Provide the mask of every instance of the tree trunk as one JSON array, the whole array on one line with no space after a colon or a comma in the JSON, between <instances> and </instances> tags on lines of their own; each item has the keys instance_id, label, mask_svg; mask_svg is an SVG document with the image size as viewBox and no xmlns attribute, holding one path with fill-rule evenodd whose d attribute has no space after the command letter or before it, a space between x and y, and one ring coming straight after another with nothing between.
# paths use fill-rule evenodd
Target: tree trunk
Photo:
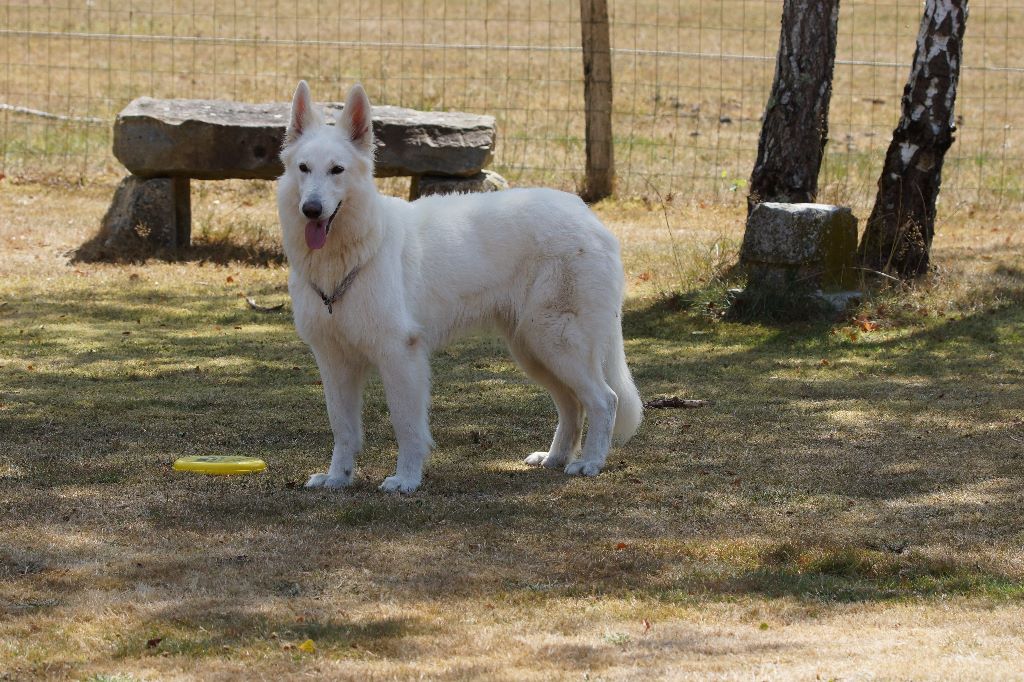
<instances>
[{"instance_id":1,"label":"tree trunk","mask_svg":"<svg viewBox=\"0 0 1024 682\"><path fill-rule=\"evenodd\" d=\"M581 16L586 122L586 178L582 198L589 203L611 195L614 183L614 164L612 126L612 77L610 47L610 35L607 0L581 0Z\"/></svg>"},{"instance_id":2,"label":"tree trunk","mask_svg":"<svg viewBox=\"0 0 1024 682\"><path fill-rule=\"evenodd\" d=\"M773 86L764 114L756 162L751 176L748 200L748 215L758 203L768 201L794 203L814 201L817 191L817 180L828 133L828 115L831 93L839 7L839 0L784 0L781 33Z\"/></svg>"},{"instance_id":3,"label":"tree trunk","mask_svg":"<svg viewBox=\"0 0 1024 682\"><path fill-rule=\"evenodd\" d=\"M945 154L954 140L954 106L962 54L962 43L967 15L967 0L927 0L919 32L911 72L903 93L901 117L893 135L878 184L878 194L859 247L859 257L864 267L910 279L926 274L929 264L929 252L934 233L935 207L941 183L941 172Z\"/></svg>"}]
</instances>

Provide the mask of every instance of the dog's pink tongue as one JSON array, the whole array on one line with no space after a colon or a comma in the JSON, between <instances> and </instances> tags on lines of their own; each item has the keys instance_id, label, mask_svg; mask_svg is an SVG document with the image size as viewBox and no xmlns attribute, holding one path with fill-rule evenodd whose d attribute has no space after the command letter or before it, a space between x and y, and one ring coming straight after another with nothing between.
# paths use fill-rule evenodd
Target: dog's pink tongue
<instances>
[{"instance_id":1,"label":"dog's pink tongue","mask_svg":"<svg viewBox=\"0 0 1024 682\"><path fill-rule=\"evenodd\" d=\"M305 236L308 248L312 250L316 250L322 248L325 244L327 236L327 221L308 221L305 227Z\"/></svg>"}]
</instances>

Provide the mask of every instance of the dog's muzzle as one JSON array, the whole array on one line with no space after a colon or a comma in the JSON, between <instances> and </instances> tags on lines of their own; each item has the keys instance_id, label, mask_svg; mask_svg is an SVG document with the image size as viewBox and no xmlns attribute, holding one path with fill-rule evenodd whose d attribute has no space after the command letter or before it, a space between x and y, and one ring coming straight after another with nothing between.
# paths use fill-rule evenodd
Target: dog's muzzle
<instances>
[{"instance_id":1,"label":"dog's muzzle","mask_svg":"<svg viewBox=\"0 0 1024 682\"><path fill-rule=\"evenodd\" d=\"M305 236L308 248L311 250L318 250L324 246L331 226L343 203L339 201L334 211L327 220L311 220L306 223L305 230ZM305 204L302 209L305 210Z\"/></svg>"}]
</instances>

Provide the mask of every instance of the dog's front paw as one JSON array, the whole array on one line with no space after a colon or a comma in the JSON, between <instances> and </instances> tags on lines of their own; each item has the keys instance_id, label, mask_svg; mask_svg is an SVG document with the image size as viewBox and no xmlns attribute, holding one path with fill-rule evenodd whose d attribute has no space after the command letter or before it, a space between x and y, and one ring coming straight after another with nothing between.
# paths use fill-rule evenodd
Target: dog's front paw
<instances>
[{"instance_id":1,"label":"dog's front paw","mask_svg":"<svg viewBox=\"0 0 1024 682\"><path fill-rule=\"evenodd\" d=\"M397 475L387 477L379 487L381 491L387 492L410 493L415 491L418 487L420 483L420 478L415 479L404 477Z\"/></svg>"},{"instance_id":2,"label":"dog's front paw","mask_svg":"<svg viewBox=\"0 0 1024 682\"><path fill-rule=\"evenodd\" d=\"M585 460L576 460L565 466L565 474L572 475L588 476L590 477L597 476L601 469L601 465L594 462L589 462Z\"/></svg>"},{"instance_id":3,"label":"dog's front paw","mask_svg":"<svg viewBox=\"0 0 1024 682\"><path fill-rule=\"evenodd\" d=\"M311 476L305 484L305 488L313 489L317 488L334 489L340 489L348 486L351 482L351 475L347 476L334 476L324 473L316 473Z\"/></svg>"},{"instance_id":4,"label":"dog's front paw","mask_svg":"<svg viewBox=\"0 0 1024 682\"><path fill-rule=\"evenodd\" d=\"M564 464L564 460L558 458L553 456L547 452L540 451L533 453L525 458L524 463L531 466L543 466L547 468L554 469L562 468Z\"/></svg>"},{"instance_id":5,"label":"dog's front paw","mask_svg":"<svg viewBox=\"0 0 1024 682\"><path fill-rule=\"evenodd\" d=\"M538 452L535 452L526 457L524 461L525 464L531 466L539 466L543 465L544 461L547 457L549 453L542 451Z\"/></svg>"}]
</instances>

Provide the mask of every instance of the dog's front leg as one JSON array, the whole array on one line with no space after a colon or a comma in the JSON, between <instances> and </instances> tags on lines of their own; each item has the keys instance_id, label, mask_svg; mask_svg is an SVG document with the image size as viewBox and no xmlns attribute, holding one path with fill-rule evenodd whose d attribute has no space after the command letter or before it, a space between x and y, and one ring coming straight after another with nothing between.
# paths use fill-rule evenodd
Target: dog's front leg
<instances>
[{"instance_id":1,"label":"dog's front leg","mask_svg":"<svg viewBox=\"0 0 1024 682\"><path fill-rule=\"evenodd\" d=\"M405 345L389 350L379 367L393 426L399 446L398 462L396 474L385 479L379 488L384 491L408 493L414 491L421 483L423 466L432 445L428 421L429 395L429 362L421 341L413 334Z\"/></svg>"},{"instance_id":2,"label":"dog's front leg","mask_svg":"<svg viewBox=\"0 0 1024 682\"><path fill-rule=\"evenodd\" d=\"M345 487L351 483L354 471L355 457L361 449L363 438L361 413L362 409L362 393L365 374L365 365L346 361L339 357L336 350L313 350L322 378L329 419L334 437L334 444L330 466L327 473L314 473L304 486L308 488L321 487L335 489Z\"/></svg>"}]
</instances>

